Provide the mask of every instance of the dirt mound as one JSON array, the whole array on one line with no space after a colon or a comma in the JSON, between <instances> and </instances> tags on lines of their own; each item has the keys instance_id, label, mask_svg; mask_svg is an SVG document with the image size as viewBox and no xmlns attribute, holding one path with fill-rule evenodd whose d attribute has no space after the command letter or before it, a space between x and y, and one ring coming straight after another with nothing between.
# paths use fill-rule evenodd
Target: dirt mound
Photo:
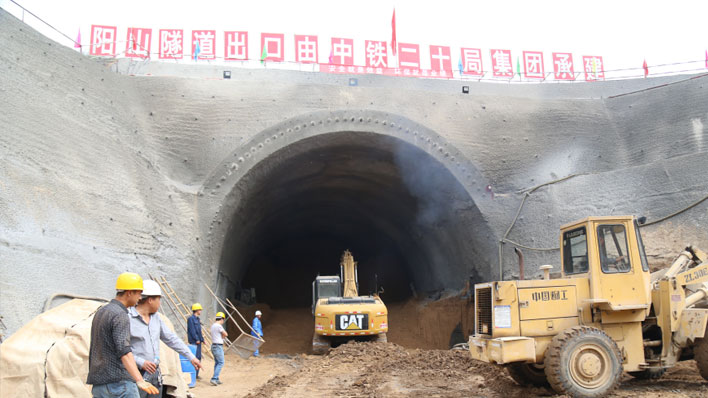
<instances>
[{"instance_id":1,"label":"dirt mound","mask_svg":"<svg viewBox=\"0 0 708 398\"><path fill-rule=\"evenodd\" d=\"M329 396L352 397L424 397L501 396L516 395L525 390L518 386L498 367L473 361L467 351L456 351L409 349L390 343L350 342L332 350L326 357L308 357L301 368L293 374L275 377L263 386L258 393L251 393L250 398L261 398L283 396Z\"/></svg>"},{"instance_id":2,"label":"dirt mound","mask_svg":"<svg viewBox=\"0 0 708 398\"><path fill-rule=\"evenodd\" d=\"M386 303L389 311L389 324L388 341L409 348L446 349L450 346L451 336L457 327L463 342L467 341L467 337L470 333L474 317L473 311L474 307L464 298L456 296L437 300L412 298L404 302ZM238 309L248 322L252 322L254 310L261 310L263 314L262 320L265 343L260 351L265 354L281 353L290 354L311 353L312 335L314 331L314 323L310 307L272 309L266 304L259 304L251 306L239 306ZM238 336L238 331L229 321L226 328L230 336ZM245 325L241 325L246 330L250 332Z\"/></svg>"}]
</instances>

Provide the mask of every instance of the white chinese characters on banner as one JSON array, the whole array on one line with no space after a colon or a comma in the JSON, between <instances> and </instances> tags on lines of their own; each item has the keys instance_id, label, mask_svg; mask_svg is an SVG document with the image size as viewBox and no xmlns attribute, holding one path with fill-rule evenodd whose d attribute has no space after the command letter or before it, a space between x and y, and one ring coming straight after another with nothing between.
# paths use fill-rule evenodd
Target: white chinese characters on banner
<instances>
[{"instance_id":1,"label":"white chinese characters on banner","mask_svg":"<svg viewBox=\"0 0 708 398\"><path fill-rule=\"evenodd\" d=\"M543 79L545 75L543 59L543 53L534 51L523 51L524 74L526 78L536 78Z\"/></svg>"},{"instance_id":2,"label":"white chinese characters on banner","mask_svg":"<svg viewBox=\"0 0 708 398\"><path fill-rule=\"evenodd\" d=\"M128 28L126 48L125 54L127 57L144 58L149 58L151 47L152 29L136 28Z\"/></svg>"},{"instance_id":3,"label":"white chinese characters on banner","mask_svg":"<svg viewBox=\"0 0 708 398\"><path fill-rule=\"evenodd\" d=\"M248 33L244 31L227 31L225 34L225 51L224 56L225 60L248 60Z\"/></svg>"},{"instance_id":4,"label":"white chinese characters on banner","mask_svg":"<svg viewBox=\"0 0 708 398\"><path fill-rule=\"evenodd\" d=\"M575 80L573 61L571 53L552 53L553 57L554 71L554 78L558 80Z\"/></svg>"},{"instance_id":5,"label":"white chinese characters on banner","mask_svg":"<svg viewBox=\"0 0 708 398\"><path fill-rule=\"evenodd\" d=\"M398 45L399 68L406 70L414 70L418 71L420 68L420 59L419 46L418 44L402 43L399 42Z\"/></svg>"},{"instance_id":6,"label":"white chinese characters on banner","mask_svg":"<svg viewBox=\"0 0 708 398\"><path fill-rule=\"evenodd\" d=\"M431 69L435 71L446 71L452 74L452 62L450 52L450 47L444 46L440 46L430 45L430 55Z\"/></svg>"},{"instance_id":7,"label":"white chinese characters on banner","mask_svg":"<svg viewBox=\"0 0 708 398\"><path fill-rule=\"evenodd\" d=\"M179 29L174 30L160 30L160 44L159 59L182 59L183 57L184 42L183 37L183 30Z\"/></svg>"},{"instance_id":8,"label":"white chinese characters on banner","mask_svg":"<svg viewBox=\"0 0 708 398\"><path fill-rule=\"evenodd\" d=\"M309 35L295 35L295 40L296 62L303 63L318 63L318 43L317 36Z\"/></svg>"},{"instance_id":9,"label":"white chinese characters on banner","mask_svg":"<svg viewBox=\"0 0 708 398\"><path fill-rule=\"evenodd\" d=\"M90 54L98 56L115 56L116 46L116 37L117 27L113 26L92 25L91 32L91 39Z\"/></svg>"},{"instance_id":10,"label":"white chinese characters on banner","mask_svg":"<svg viewBox=\"0 0 708 398\"><path fill-rule=\"evenodd\" d=\"M387 47L385 41L374 41L366 40L365 44L366 46L366 66L375 68L379 67L384 68L388 67L387 52Z\"/></svg>"},{"instance_id":11,"label":"white chinese characters on banner","mask_svg":"<svg viewBox=\"0 0 708 398\"><path fill-rule=\"evenodd\" d=\"M480 49L466 48L461 48L461 54L463 65L463 72L465 75L469 75L482 76L484 72L483 73L482 57Z\"/></svg>"},{"instance_id":12,"label":"white chinese characters on banner","mask_svg":"<svg viewBox=\"0 0 708 398\"><path fill-rule=\"evenodd\" d=\"M511 50L504 50L496 49L491 51L493 77L506 77L510 78L514 75L512 63L511 58Z\"/></svg>"},{"instance_id":13,"label":"white chinese characters on banner","mask_svg":"<svg viewBox=\"0 0 708 398\"><path fill-rule=\"evenodd\" d=\"M192 32L192 57L194 59L198 44L198 54L196 54L198 59L207 60L212 60L216 58L215 49L215 42L216 32L213 30L196 30Z\"/></svg>"},{"instance_id":14,"label":"white chinese characters on banner","mask_svg":"<svg viewBox=\"0 0 708 398\"><path fill-rule=\"evenodd\" d=\"M331 50L330 63L337 65L344 65L349 66L354 65L353 39L341 38L332 38L331 41L332 46Z\"/></svg>"},{"instance_id":15,"label":"white chinese characters on banner","mask_svg":"<svg viewBox=\"0 0 708 398\"><path fill-rule=\"evenodd\" d=\"M284 34L262 33L261 36L261 61L273 61L280 62L284 61L285 54L284 53Z\"/></svg>"},{"instance_id":16,"label":"white chinese characters on banner","mask_svg":"<svg viewBox=\"0 0 708 398\"><path fill-rule=\"evenodd\" d=\"M583 56L583 61L585 76L585 81L591 81L604 80L605 77L604 72L604 67L602 57L596 56Z\"/></svg>"},{"instance_id":17,"label":"white chinese characters on banner","mask_svg":"<svg viewBox=\"0 0 708 398\"><path fill-rule=\"evenodd\" d=\"M409 43L397 43L398 56L388 59L387 41L366 40L364 48L365 66L355 64L355 40L345 38L332 38L327 67L319 67L321 71L332 73L371 73L392 76L402 76L448 78L453 77L459 68L460 76L487 76L483 64L489 61L479 48L460 48L460 58L452 57L452 47L435 45L425 46ZM178 60L186 58L210 60L243 61L249 60L248 31L225 31L222 58L221 43L217 43L217 30L194 30L189 38L182 29L160 29L157 40L159 58ZM125 52L120 51L116 46L123 46L122 41L117 41L118 28L114 26L91 25L90 55L112 57L121 56L146 59L151 56L152 33L154 29L129 27L125 39ZM544 53L539 51L523 51L523 55L514 60L510 50L492 49L490 53L493 77L509 79L521 73L520 68L523 61L523 75L530 79L546 79ZM261 33L260 54L250 56L262 60L286 62L285 34ZM320 63L319 38L315 35L295 35L295 56L287 60L301 63ZM554 52L552 58L554 80L574 81L580 73L575 64L572 53ZM586 81L605 80L603 57L598 56L582 56L582 68ZM429 57L430 69L422 69L421 57Z\"/></svg>"}]
</instances>

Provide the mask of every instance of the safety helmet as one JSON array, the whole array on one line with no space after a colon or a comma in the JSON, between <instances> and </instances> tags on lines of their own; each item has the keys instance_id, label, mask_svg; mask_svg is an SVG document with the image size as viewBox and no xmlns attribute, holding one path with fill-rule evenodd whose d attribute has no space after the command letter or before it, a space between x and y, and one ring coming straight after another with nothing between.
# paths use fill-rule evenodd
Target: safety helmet
<instances>
[{"instance_id":1,"label":"safety helmet","mask_svg":"<svg viewBox=\"0 0 708 398\"><path fill-rule=\"evenodd\" d=\"M223 319L225 318L225 314L222 312L217 312L216 315L216 319Z\"/></svg>"},{"instance_id":2,"label":"safety helmet","mask_svg":"<svg viewBox=\"0 0 708 398\"><path fill-rule=\"evenodd\" d=\"M194 311L201 310L203 309L201 305L202 304L196 303L194 303L191 308L193 312Z\"/></svg>"},{"instance_id":3,"label":"safety helmet","mask_svg":"<svg viewBox=\"0 0 708 398\"><path fill-rule=\"evenodd\" d=\"M138 274L126 272L119 275L116 281L115 289L120 291L131 290L143 290L143 280Z\"/></svg>"},{"instance_id":4,"label":"safety helmet","mask_svg":"<svg viewBox=\"0 0 708 398\"><path fill-rule=\"evenodd\" d=\"M143 289L142 296L148 297L151 296L162 296L161 291L161 289L159 285L156 281L150 280L144 280L143 283Z\"/></svg>"},{"instance_id":5,"label":"safety helmet","mask_svg":"<svg viewBox=\"0 0 708 398\"><path fill-rule=\"evenodd\" d=\"M262 314L263 313L259 310L258 309L255 313L256 316L261 316Z\"/></svg>"}]
</instances>

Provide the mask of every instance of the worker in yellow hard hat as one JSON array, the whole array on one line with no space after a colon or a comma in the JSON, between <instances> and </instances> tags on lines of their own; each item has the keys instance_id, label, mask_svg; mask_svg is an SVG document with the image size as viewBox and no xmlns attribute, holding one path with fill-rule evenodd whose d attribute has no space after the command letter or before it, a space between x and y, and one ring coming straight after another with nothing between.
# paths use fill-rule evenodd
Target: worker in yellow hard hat
<instances>
[{"instance_id":1,"label":"worker in yellow hard hat","mask_svg":"<svg viewBox=\"0 0 708 398\"><path fill-rule=\"evenodd\" d=\"M116 297L96 312L92 322L89 355L89 368L87 383L92 385L93 398L123 397L130 398L139 398L139 389L149 394L156 394L160 391L148 382L144 380L137 366L132 352L130 340L130 319L128 313L128 308L134 306L140 298L143 290L143 279L136 273L121 273L117 279L115 287L116 291Z\"/></svg>"},{"instance_id":2,"label":"worker in yellow hard hat","mask_svg":"<svg viewBox=\"0 0 708 398\"><path fill-rule=\"evenodd\" d=\"M202 345L204 342L202 331L202 326L199 318L203 309L200 303L194 303L191 308L193 313L193 315L188 318L188 342L192 345L196 345L196 358L201 361L202 357ZM196 378L199 379L199 369L196 369Z\"/></svg>"},{"instance_id":3,"label":"worker in yellow hard hat","mask_svg":"<svg viewBox=\"0 0 708 398\"><path fill-rule=\"evenodd\" d=\"M224 330L223 325L225 321L225 314L222 312L217 312L216 315L215 320L210 329L212 343L211 350L215 361L214 372L213 376L210 381L212 385L216 386L223 383L219 380L219 376L225 362L224 357L224 352L223 348L224 338L228 336L228 333Z\"/></svg>"}]
</instances>

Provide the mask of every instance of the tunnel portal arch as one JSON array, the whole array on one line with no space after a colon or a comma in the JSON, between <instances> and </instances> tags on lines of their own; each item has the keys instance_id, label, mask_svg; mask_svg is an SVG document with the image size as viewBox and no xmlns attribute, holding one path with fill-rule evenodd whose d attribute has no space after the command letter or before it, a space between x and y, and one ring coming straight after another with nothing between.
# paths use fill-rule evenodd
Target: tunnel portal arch
<instances>
[{"instance_id":1,"label":"tunnel portal arch","mask_svg":"<svg viewBox=\"0 0 708 398\"><path fill-rule=\"evenodd\" d=\"M255 287L259 298L275 305L303 305L310 300L306 283L318 272L325 274L338 273L338 256L343 249L352 249L360 264L362 292L366 294L382 284L390 299L402 299L414 292L426 292L461 288L470 277L475 281L490 278L494 264L497 238L483 216L495 206L483 189L488 185L479 172L458 149L449 144L434 131L400 116L381 112L347 110L303 115L267 129L221 162L200 190L198 203L202 229L204 269L209 269L223 294L227 296L242 288Z\"/></svg>"}]
</instances>

